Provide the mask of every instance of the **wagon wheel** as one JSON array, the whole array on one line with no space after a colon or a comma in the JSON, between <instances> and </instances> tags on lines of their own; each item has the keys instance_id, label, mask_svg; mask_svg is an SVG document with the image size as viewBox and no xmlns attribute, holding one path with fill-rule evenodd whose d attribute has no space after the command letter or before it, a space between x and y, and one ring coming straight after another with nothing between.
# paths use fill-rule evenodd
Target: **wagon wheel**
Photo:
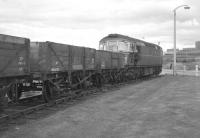
<instances>
[{"instance_id":1,"label":"wagon wheel","mask_svg":"<svg viewBox=\"0 0 200 138\"><path fill-rule=\"evenodd\" d=\"M94 77L94 85L99 88L100 87L102 86L102 76L100 74L96 74Z\"/></svg>"},{"instance_id":2,"label":"wagon wheel","mask_svg":"<svg viewBox=\"0 0 200 138\"><path fill-rule=\"evenodd\" d=\"M120 83L124 81L123 80L124 73L122 72L119 76L119 81Z\"/></svg>"},{"instance_id":3,"label":"wagon wheel","mask_svg":"<svg viewBox=\"0 0 200 138\"><path fill-rule=\"evenodd\" d=\"M98 87L102 87L103 83L102 85L103 81L102 83L103 79L102 81L103 78L100 73L98 76L98 85L99 83Z\"/></svg>"},{"instance_id":4,"label":"wagon wheel","mask_svg":"<svg viewBox=\"0 0 200 138\"><path fill-rule=\"evenodd\" d=\"M44 81L43 83L42 92L43 97L45 101L45 102L49 102L56 99L59 95L58 90L54 87L52 83L47 80L48 81Z\"/></svg>"},{"instance_id":5,"label":"wagon wheel","mask_svg":"<svg viewBox=\"0 0 200 138\"><path fill-rule=\"evenodd\" d=\"M44 81L43 83L42 92L43 97L45 101L45 102L49 102L53 100L53 90L49 82L48 81Z\"/></svg>"},{"instance_id":6,"label":"wagon wheel","mask_svg":"<svg viewBox=\"0 0 200 138\"><path fill-rule=\"evenodd\" d=\"M6 107L8 104L8 98L6 96L8 89L8 87L2 87L4 88L0 88L0 113L2 111L2 107Z\"/></svg>"},{"instance_id":7,"label":"wagon wheel","mask_svg":"<svg viewBox=\"0 0 200 138\"><path fill-rule=\"evenodd\" d=\"M113 84L114 78L113 79L113 75L110 71L109 76L109 83Z\"/></svg>"},{"instance_id":8,"label":"wagon wheel","mask_svg":"<svg viewBox=\"0 0 200 138\"><path fill-rule=\"evenodd\" d=\"M20 86L16 83L12 83L14 84L11 84L10 88L7 92L8 97L11 101L15 103L19 101L19 97L20 98L22 94L21 87L18 87Z\"/></svg>"}]
</instances>

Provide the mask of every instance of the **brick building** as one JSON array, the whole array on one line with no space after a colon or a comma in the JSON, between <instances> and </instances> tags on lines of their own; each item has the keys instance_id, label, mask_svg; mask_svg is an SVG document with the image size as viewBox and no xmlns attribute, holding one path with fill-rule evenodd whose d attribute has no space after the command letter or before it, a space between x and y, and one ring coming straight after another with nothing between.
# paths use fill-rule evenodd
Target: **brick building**
<instances>
[{"instance_id":1,"label":"brick building","mask_svg":"<svg viewBox=\"0 0 200 138\"><path fill-rule=\"evenodd\" d=\"M195 48L184 48L181 50L177 49L176 51L177 59L176 57L177 63L183 63L185 65L191 64L190 65L189 69L190 67L194 65L192 64L199 65L200 65L200 41L196 41L195 44ZM164 66L168 64L172 64L173 62L173 49L167 49L166 53L164 54L163 61ZM193 68L195 67L192 67L192 69Z\"/></svg>"}]
</instances>

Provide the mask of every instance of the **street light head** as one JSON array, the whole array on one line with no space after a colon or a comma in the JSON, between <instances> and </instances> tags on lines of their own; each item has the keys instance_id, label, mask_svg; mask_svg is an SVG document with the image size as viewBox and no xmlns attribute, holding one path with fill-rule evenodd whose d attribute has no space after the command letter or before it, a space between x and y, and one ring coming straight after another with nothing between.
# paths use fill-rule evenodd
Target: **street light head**
<instances>
[{"instance_id":1,"label":"street light head","mask_svg":"<svg viewBox=\"0 0 200 138\"><path fill-rule=\"evenodd\" d=\"M177 9L178 9L182 7L185 9L189 9L191 8L187 5L181 5L177 7L172 11L175 13Z\"/></svg>"},{"instance_id":2,"label":"street light head","mask_svg":"<svg viewBox=\"0 0 200 138\"><path fill-rule=\"evenodd\" d=\"M189 6L185 6L184 9L190 9L190 7Z\"/></svg>"}]
</instances>

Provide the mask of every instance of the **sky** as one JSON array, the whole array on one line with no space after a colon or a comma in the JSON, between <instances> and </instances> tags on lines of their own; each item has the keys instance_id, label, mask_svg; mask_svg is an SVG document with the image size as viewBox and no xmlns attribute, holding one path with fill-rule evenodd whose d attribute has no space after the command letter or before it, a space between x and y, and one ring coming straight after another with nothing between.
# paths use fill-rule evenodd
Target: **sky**
<instances>
[{"instance_id":1,"label":"sky","mask_svg":"<svg viewBox=\"0 0 200 138\"><path fill-rule=\"evenodd\" d=\"M177 10L177 48L181 49L183 48L195 46L195 41L200 41L200 0L0 0L0 34L5 34L29 38L33 41L51 41L60 43L71 44L79 46L89 47L98 49L99 40L111 33L116 33L125 35L153 43L158 44L165 50L173 47L173 9L180 5L187 4L192 8L188 10L181 8Z\"/></svg>"}]
</instances>

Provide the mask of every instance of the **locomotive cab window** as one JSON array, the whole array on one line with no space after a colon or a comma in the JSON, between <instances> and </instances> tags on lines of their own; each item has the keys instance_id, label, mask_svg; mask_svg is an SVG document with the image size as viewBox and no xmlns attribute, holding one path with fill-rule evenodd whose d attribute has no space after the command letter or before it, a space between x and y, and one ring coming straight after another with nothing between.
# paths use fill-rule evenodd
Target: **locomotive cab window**
<instances>
[{"instance_id":1,"label":"locomotive cab window","mask_svg":"<svg viewBox=\"0 0 200 138\"><path fill-rule=\"evenodd\" d=\"M106 50L111 51L118 51L117 42L118 41L108 41L107 43Z\"/></svg>"},{"instance_id":2,"label":"locomotive cab window","mask_svg":"<svg viewBox=\"0 0 200 138\"><path fill-rule=\"evenodd\" d=\"M119 41L118 44L118 51L126 52L130 51L130 43L125 41Z\"/></svg>"}]
</instances>

